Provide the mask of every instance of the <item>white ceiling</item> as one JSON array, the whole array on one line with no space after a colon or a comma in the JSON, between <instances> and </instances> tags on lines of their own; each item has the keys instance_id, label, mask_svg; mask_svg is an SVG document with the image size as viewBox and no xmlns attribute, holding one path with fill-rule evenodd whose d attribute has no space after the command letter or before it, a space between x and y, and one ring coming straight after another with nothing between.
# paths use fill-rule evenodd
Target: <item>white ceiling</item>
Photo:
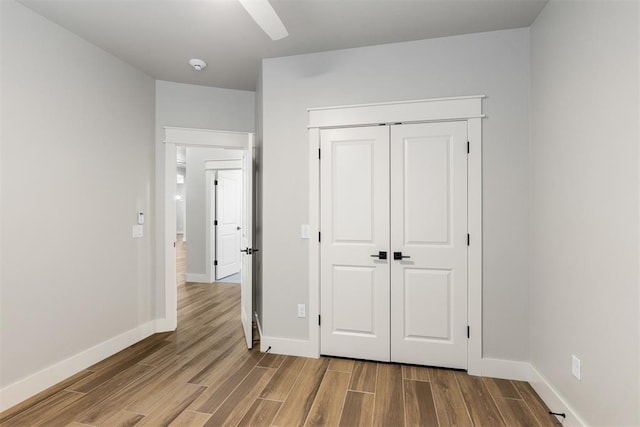
<instances>
[{"instance_id":1,"label":"white ceiling","mask_svg":"<svg viewBox=\"0 0 640 427\"><path fill-rule=\"evenodd\" d=\"M545 5L547 0L270 0L289 32L289 37L279 41L269 39L236 0L20 0L24 5L138 68L156 79L234 89L255 90L261 59L355 47L530 26ZM189 58L201 58L209 63L203 72L196 72L188 64Z\"/></svg>"}]
</instances>

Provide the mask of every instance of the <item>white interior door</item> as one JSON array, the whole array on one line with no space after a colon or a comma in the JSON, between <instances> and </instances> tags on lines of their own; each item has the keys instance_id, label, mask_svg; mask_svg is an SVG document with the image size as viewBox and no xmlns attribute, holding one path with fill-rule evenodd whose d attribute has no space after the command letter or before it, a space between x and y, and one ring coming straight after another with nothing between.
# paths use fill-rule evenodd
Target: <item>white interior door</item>
<instances>
[{"instance_id":1,"label":"white interior door","mask_svg":"<svg viewBox=\"0 0 640 427\"><path fill-rule=\"evenodd\" d=\"M253 158L253 137L249 135L247 151L243 153L242 163L243 167L242 172L242 181L243 187L241 215L241 245L242 249L241 294L241 319L245 336L246 343L248 348L252 348L252 317L253 310L252 306L253 300L252 252L254 251L253 246L253 173L254 169Z\"/></svg>"},{"instance_id":2,"label":"white interior door","mask_svg":"<svg viewBox=\"0 0 640 427\"><path fill-rule=\"evenodd\" d=\"M389 127L371 127L321 130L321 283L321 354L385 361L390 361L389 339L390 317L389 282L389 259L381 259L377 257L380 251L388 251L389 243Z\"/></svg>"},{"instance_id":3,"label":"white interior door","mask_svg":"<svg viewBox=\"0 0 640 427\"><path fill-rule=\"evenodd\" d=\"M397 362L467 369L467 125L465 121L391 126L391 251L401 253L404 258L391 261L391 359Z\"/></svg>"},{"instance_id":4,"label":"white interior door","mask_svg":"<svg viewBox=\"0 0 640 427\"><path fill-rule=\"evenodd\" d=\"M240 272L240 232L242 200L242 172L238 170L219 170L217 174L216 197L216 258L217 262L215 274L216 281Z\"/></svg>"}]
</instances>

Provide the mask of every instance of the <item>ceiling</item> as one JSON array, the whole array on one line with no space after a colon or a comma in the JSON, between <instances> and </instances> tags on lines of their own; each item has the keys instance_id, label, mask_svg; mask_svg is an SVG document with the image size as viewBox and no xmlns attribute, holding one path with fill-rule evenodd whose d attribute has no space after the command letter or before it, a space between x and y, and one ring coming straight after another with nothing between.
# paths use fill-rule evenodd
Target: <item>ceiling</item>
<instances>
[{"instance_id":1,"label":"ceiling","mask_svg":"<svg viewBox=\"0 0 640 427\"><path fill-rule=\"evenodd\" d=\"M547 0L271 0L272 5L289 31L289 38L273 42L256 24L237 0L19 0L22 4L136 67L155 79L242 90L255 90L261 59L339 49L530 26L545 5ZM198 73L188 65L189 58L200 58L208 62L208 68Z\"/></svg>"}]
</instances>

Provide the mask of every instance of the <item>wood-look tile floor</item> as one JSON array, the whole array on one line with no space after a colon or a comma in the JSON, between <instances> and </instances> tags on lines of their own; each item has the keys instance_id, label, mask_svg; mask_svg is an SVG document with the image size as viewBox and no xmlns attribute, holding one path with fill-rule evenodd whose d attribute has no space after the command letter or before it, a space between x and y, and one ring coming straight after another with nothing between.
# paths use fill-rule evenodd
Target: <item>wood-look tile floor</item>
<instances>
[{"instance_id":1,"label":"wood-look tile floor","mask_svg":"<svg viewBox=\"0 0 640 427\"><path fill-rule=\"evenodd\" d=\"M1 426L271 426L330 425L353 426L449 426L545 426L558 425L528 383L470 376L463 372L440 369L332 358L309 359L271 354L246 349L239 314L240 290L237 284L187 284L179 287L179 329L175 332L154 335L83 371L1 414Z\"/></svg>"}]
</instances>

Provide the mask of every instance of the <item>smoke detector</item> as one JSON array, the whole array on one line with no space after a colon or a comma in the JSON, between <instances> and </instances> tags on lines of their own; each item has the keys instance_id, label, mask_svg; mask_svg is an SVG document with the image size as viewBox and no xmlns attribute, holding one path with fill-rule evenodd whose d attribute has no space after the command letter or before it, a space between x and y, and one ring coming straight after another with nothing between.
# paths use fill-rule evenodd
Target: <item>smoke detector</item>
<instances>
[{"instance_id":1,"label":"smoke detector","mask_svg":"<svg viewBox=\"0 0 640 427\"><path fill-rule=\"evenodd\" d=\"M195 58L189 60L189 64L197 71L201 71L205 69L207 67L207 63L204 61L200 59Z\"/></svg>"}]
</instances>

